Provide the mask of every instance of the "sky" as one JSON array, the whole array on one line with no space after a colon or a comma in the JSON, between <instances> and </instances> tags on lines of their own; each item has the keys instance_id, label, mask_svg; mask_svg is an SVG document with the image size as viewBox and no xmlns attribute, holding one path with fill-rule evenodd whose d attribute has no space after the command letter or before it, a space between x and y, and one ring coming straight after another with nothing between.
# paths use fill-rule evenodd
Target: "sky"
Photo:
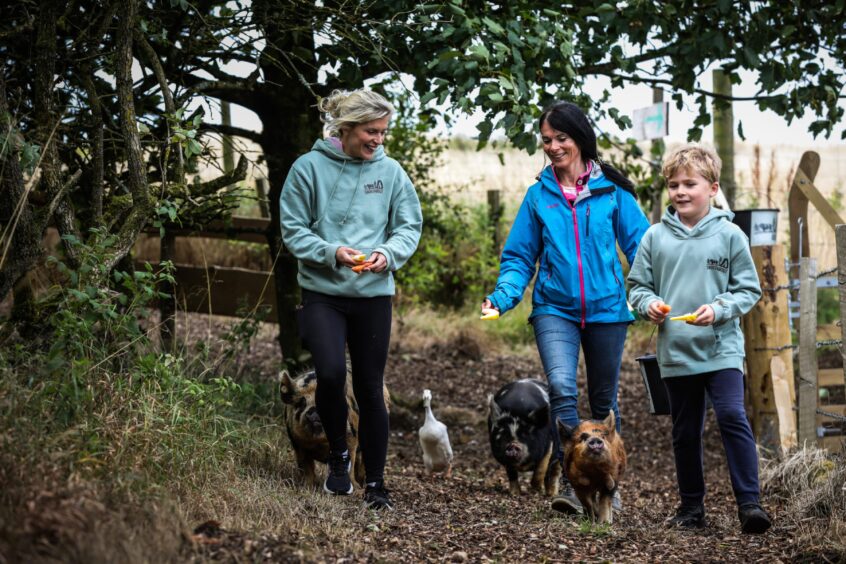
<instances>
[{"instance_id":1,"label":"sky","mask_svg":"<svg viewBox=\"0 0 846 564\"><path fill-rule=\"evenodd\" d=\"M846 123L839 124L828 139L822 136L815 138L808 131L809 124L816 119L811 114L799 119L795 119L789 126L782 117L771 111L761 112L753 102L736 101L733 106L736 142L741 140L737 135L738 122L742 122L746 142L763 146L780 145L799 145L813 147L846 146L846 141L841 140L841 134L846 128ZM665 100L670 100L668 143L687 141L687 131L692 125L698 112L693 95L685 96L685 107L681 110L677 109L669 94L665 94ZM612 90L611 101L623 114L631 117L634 109L652 105L652 88L642 85L636 85L621 89ZM481 111L473 115L465 115L454 118L451 128L440 127L438 132L444 135L458 135L473 138L477 136L476 124L482 119ZM244 128L260 131L261 123L255 114L245 108L232 106L233 124ZM747 72L741 75L742 83L734 86L733 94L737 96L753 96L756 90L754 73ZM603 87L608 87L608 79L590 79L586 86L587 92L600 96ZM619 130L611 119L599 121L598 127L609 134L626 137L627 133ZM701 77L700 88L711 90L711 74L708 70ZM707 126L703 131L702 142L713 143L713 126ZM501 133L494 132L494 137L501 137ZM846 109L846 100L840 103Z\"/></svg>"},{"instance_id":2,"label":"sky","mask_svg":"<svg viewBox=\"0 0 846 564\"><path fill-rule=\"evenodd\" d=\"M846 123L838 124L829 139L821 135L815 139L807 129L816 118L810 114L789 124L779 115L769 110L761 112L752 101L736 101L733 105L736 141L740 141L737 132L738 122L742 120L743 132L747 142L764 146L777 145L846 146L846 141L841 139L841 134L846 128ZM687 133L698 113L694 95L685 96L685 107L679 111L669 94L665 93L664 99L670 101L668 138L664 139L669 143L687 141ZM652 105L652 88L643 84L611 91L611 102L625 115L632 117L633 110ZM481 113L474 116L464 116L457 119L452 131L472 138L476 136L475 124L481 120ZM751 72L742 74L742 84L733 86L733 95L738 96L753 96L756 90L755 77ZM609 134L625 137L630 135L631 130L621 131L610 118L598 122L599 128ZM609 79L593 79L588 81L585 91L599 97L604 87L609 88ZM713 143L713 126L708 126L703 129L702 142ZM711 89L711 74L709 70L701 78L700 86L707 91ZM846 108L846 102L841 102L841 106Z\"/></svg>"}]
</instances>

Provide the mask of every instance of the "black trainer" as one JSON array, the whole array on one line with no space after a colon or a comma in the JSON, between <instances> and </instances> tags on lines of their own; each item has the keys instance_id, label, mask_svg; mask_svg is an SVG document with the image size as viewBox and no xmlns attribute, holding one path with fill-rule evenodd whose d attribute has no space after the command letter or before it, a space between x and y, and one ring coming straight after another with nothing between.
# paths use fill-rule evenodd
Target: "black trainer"
<instances>
[{"instance_id":1,"label":"black trainer","mask_svg":"<svg viewBox=\"0 0 846 564\"><path fill-rule=\"evenodd\" d=\"M762 507L757 503L751 502L740 505L738 511L738 516L741 523L742 532L748 534L761 534L767 531L771 527L772 523L770 517Z\"/></svg>"},{"instance_id":2,"label":"black trainer","mask_svg":"<svg viewBox=\"0 0 846 564\"><path fill-rule=\"evenodd\" d=\"M353 486L349 474L351 466L349 452L345 451L339 454L331 453L327 463L327 476L324 485L324 490L328 493L334 495L349 495L353 493Z\"/></svg>"},{"instance_id":3,"label":"black trainer","mask_svg":"<svg viewBox=\"0 0 846 564\"><path fill-rule=\"evenodd\" d=\"M673 527L689 528L696 529L706 527L704 506L700 504L698 505L681 505L676 511L675 515L668 522L668 526Z\"/></svg>"},{"instance_id":4,"label":"black trainer","mask_svg":"<svg viewBox=\"0 0 846 564\"><path fill-rule=\"evenodd\" d=\"M393 510L393 503L389 495L389 491L386 487L385 489L383 481L372 483L368 483L365 488L364 499L365 506L370 509L383 510Z\"/></svg>"},{"instance_id":5,"label":"black trainer","mask_svg":"<svg viewBox=\"0 0 846 564\"><path fill-rule=\"evenodd\" d=\"M562 476L560 485L559 494L552 499L551 506L553 510L568 514L578 514L583 511L582 504L576 495L570 482L567 478Z\"/></svg>"}]
</instances>

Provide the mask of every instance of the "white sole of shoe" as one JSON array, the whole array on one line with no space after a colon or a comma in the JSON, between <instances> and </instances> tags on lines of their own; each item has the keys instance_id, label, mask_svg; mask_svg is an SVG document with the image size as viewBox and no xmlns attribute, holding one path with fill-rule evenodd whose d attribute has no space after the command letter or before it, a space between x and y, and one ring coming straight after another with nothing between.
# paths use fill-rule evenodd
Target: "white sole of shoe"
<instances>
[{"instance_id":1,"label":"white sole of shoe","mask_svg":"<svg viewBox=\"0 0 846 564\"><path fill-rule=\"evenodd\" d=\"M353 494L354 488L352 484L351 484L348 491L344 492L338 492L331 490L327 487L325 483L324 482L323 488L325 492L331 495L340 495L344 496Z\"/></svg>"}]
</instances>

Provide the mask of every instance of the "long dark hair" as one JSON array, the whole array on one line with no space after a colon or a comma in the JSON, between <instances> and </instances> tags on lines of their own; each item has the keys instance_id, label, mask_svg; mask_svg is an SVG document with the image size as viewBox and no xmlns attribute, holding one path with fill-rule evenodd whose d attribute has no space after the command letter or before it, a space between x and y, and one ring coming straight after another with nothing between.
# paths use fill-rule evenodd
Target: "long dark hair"
<instances>
[{"instance_id":1,"label":"long dark hair","mask_svg":"<svg viewBox=\"0 0 846 564\"><path fill-rule=\"evenodd\" d=\"M607 178L616 185L635 195L634 184L617 169L599 159L597 149L596 135L585 113L577 105L564 101L559 101L550 105L544 110L539 119L538 129L547 121L551 127L568 135L578 146L583 159L597 160L602 171Z\"/></svg>"}]
</instances>

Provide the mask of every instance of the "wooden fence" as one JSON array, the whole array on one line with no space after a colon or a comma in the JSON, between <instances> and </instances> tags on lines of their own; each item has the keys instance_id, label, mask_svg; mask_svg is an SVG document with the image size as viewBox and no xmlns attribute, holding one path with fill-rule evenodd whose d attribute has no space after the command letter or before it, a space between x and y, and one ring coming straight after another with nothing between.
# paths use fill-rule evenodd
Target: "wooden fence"
<instances>
[{"instance_id":1,"label":"wooden fence","mask_svg":"<svg viewBox=\"0 0 846 564\"><path fill-rule=\"evenodd\" d=\"M267 308L266 321L275 322L277 318L273 272L233 267L224 267L213 265L175 264L174 278L176 283L174 290L176 307L182 311L227 316L243 316L245 312L255 311L259 308ZM169 260L168 256L180 238L213 238L266 244L269 219L233 216L229 222L221 221L210 223L201 231L169 227L165 237L169 242L162 241L162 260ZM158 236L158 229L147 230L149 236ZM139 262L136 267L143 267Z\"/></svg>"}]
</instances>

